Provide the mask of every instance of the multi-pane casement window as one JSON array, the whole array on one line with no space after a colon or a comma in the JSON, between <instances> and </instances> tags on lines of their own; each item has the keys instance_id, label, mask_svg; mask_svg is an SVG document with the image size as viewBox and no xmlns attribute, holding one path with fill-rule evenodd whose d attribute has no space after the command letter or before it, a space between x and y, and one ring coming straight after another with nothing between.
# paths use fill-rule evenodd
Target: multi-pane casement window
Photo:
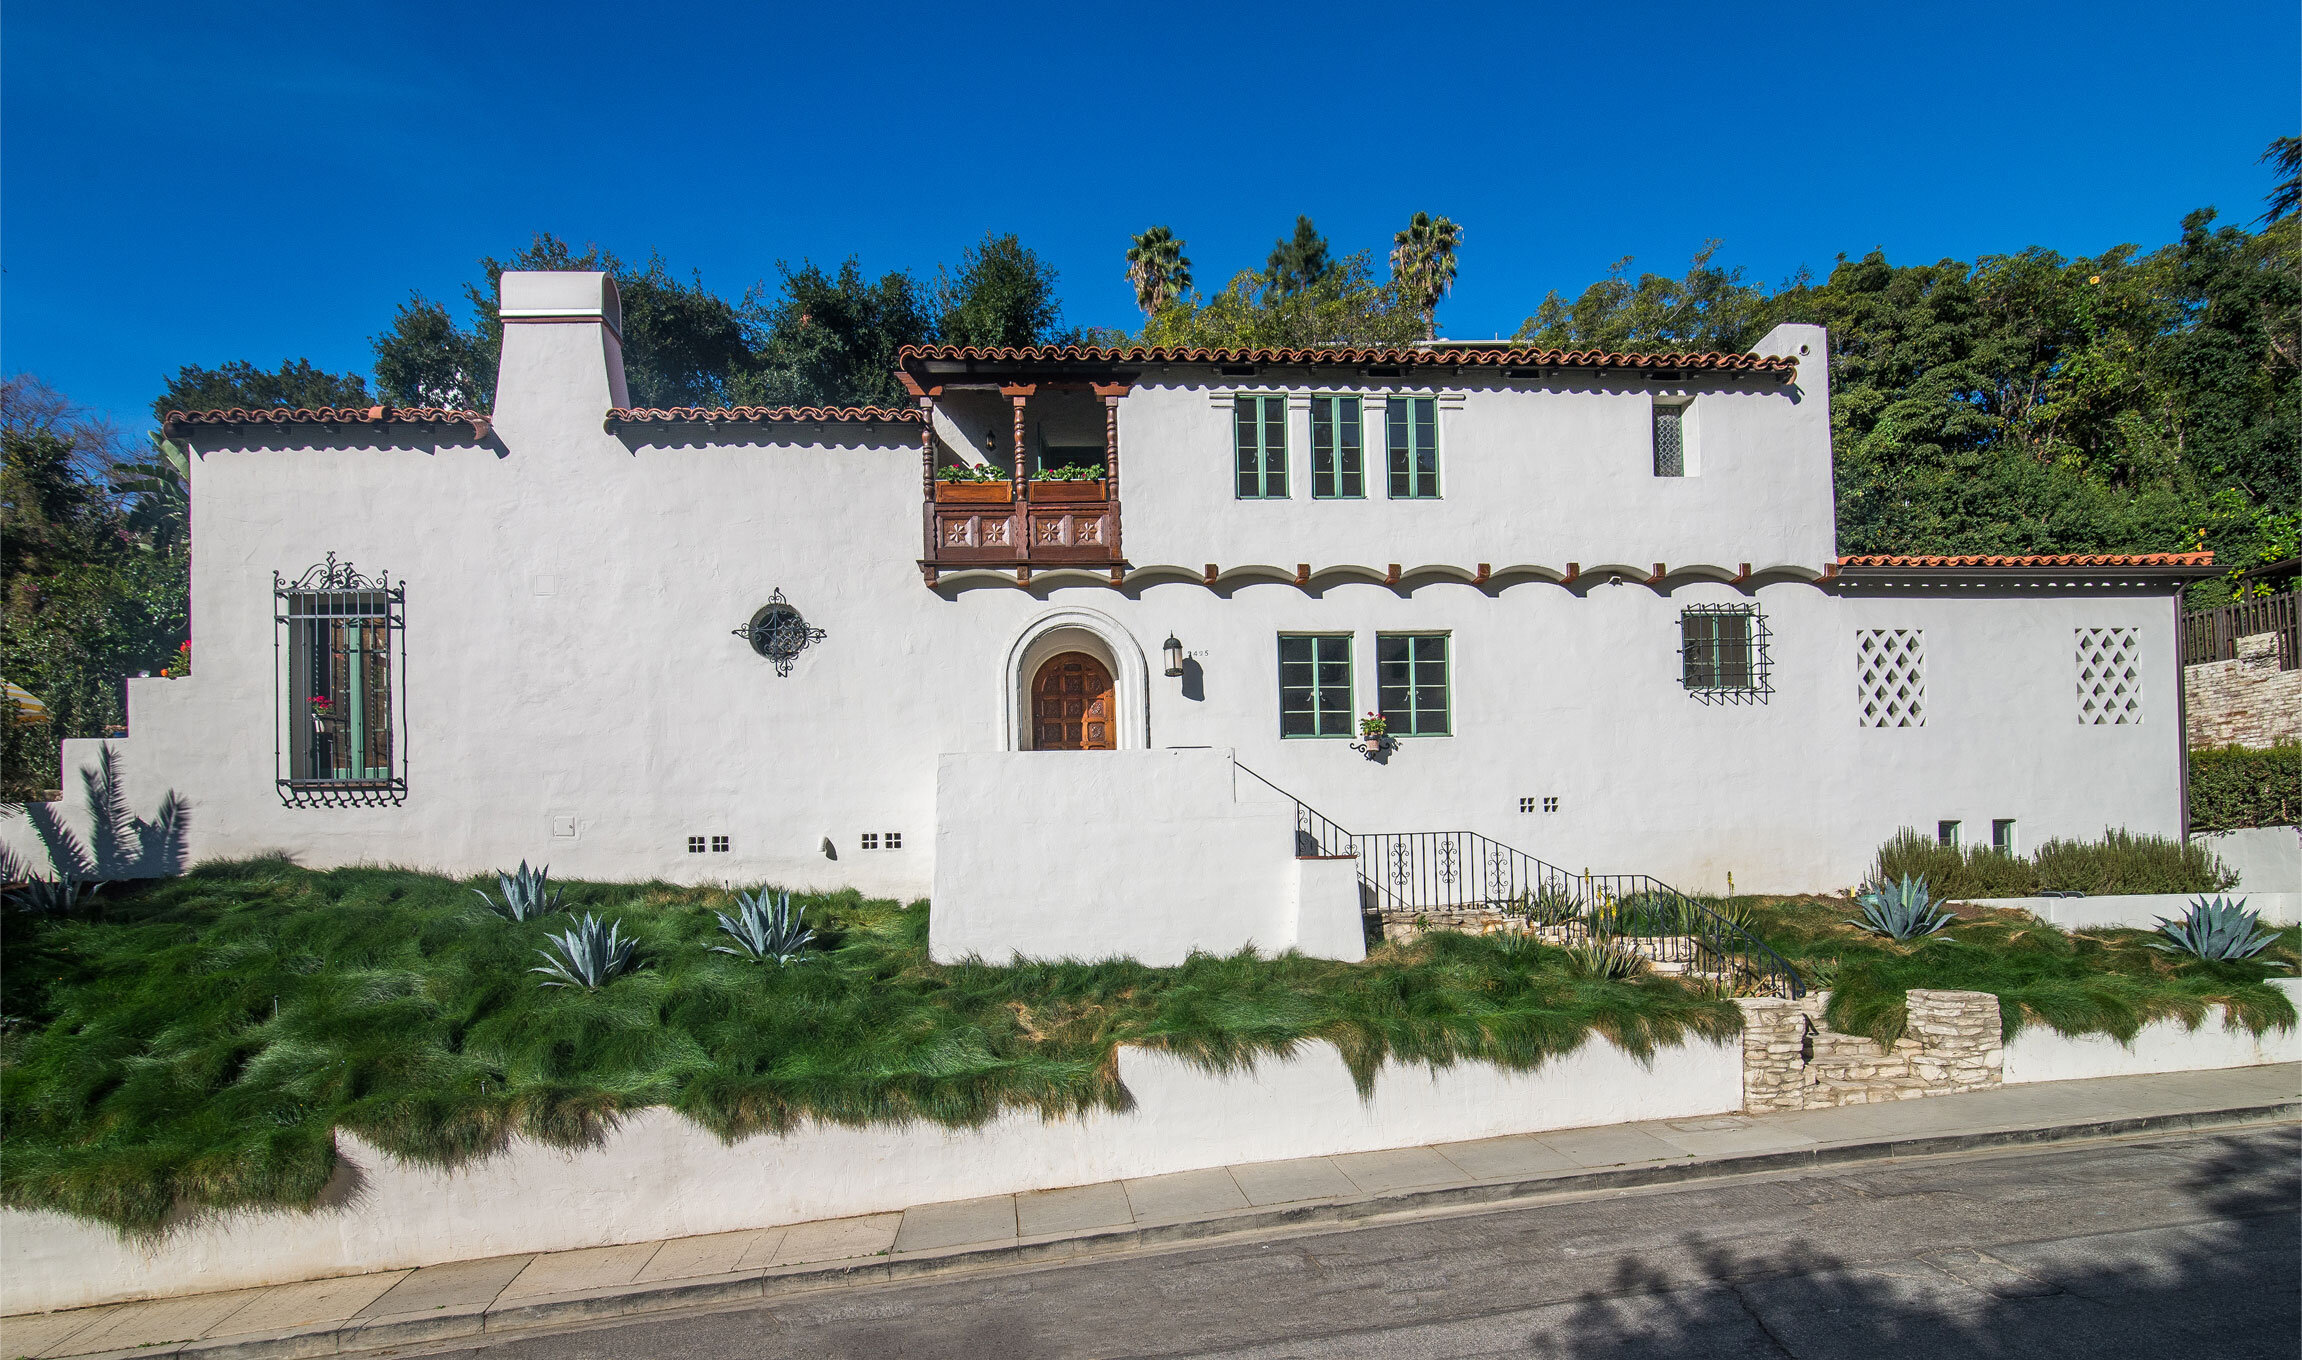
<instances>
[{"instance_id":1,"label":"multi-pane casement window","mask_svg":"<svg viewBox=\"0 0 2302 1360\"><path fill-rule=\"evenodd\" d=\"M1713 702L1762 702L1771 690L1765 621L1755 605L1692 605L1681 614L1682 685L1691 695Z\"/></svg>"},{"instance_id":2,"label":"multi-pane casement window","mask_svg":"<svg viewBox=\"0 0 2302 1360\"><path fill-rule=\"evenodd\" d=\"M1438 736L1451 734L1449 691L1449 638L1443 634L1378 634L1377 679L1379 708L1391 736Z\"/></svg>"},{"instance_id":3,"label":"multi-pane casement window","mask_svg":"<svg viewBox=\"0 0 2302 1360\"><path fill-rule=\"evenodd\" d=\"M1439 497L1440 493L1436 411L1438 402L1432 397L1392 397L1387 403L1386 418L1389 452L1389 496L1394 499Z\"/></svg>"},{"instance_id":4,"label":"multi-pane casement window","mask_svg":"<svg viewBox=\"0 0 2302 1360\"><path fill-rule=\"evenodd\" d=\"M331 556L292 581L274 573L277 676L283 718L277 742L277 786L290 806L396 804L406 795L400 698L404 668L404 586L390 582L388 572L371 579Z\"/></svg>"},{"instance_id":5,"label":"multi-pane casement window","mask_svg":"<svg viewBox=\"0 0 2302 1360\"><path fill-rule=\"evenodd\" d=\"M1362 429L1362 402L1359 397L1321 394L1310 398L1313 492L1315 498L1359 498L1364 496Z\"/></svg>"},{"instance_id":6,"label":"multi-pane casement window","mask_svg":"<svg viewBox=\"0 0 2302 1360\"><path fill-rule=\"evenodd\" d=\"M1350 737L1353 733L1351 639L1348 635L1283 635L1278 639L1281 737Z\"/></svg>"},{"instance_id":7,"label":"multi-pane casement window","mask_svg":"<svg viewBox=\"0 0 2302 1360\"><path fill-rule=\"evenodd\" d=\"M1243 395L1234 399L1237 495L1241 499L1288 498L1286 446L1286 398L1281 395Z\"/></svg>"},{"instance_id":8,"label":"multi-pane casement window","mask_svg":"<svg viewBox=\"0 0 2302 1360\"><path fill-rule=\"evenodd\" d=\"M1655 477L1681 477L1685 475L1685 422L1686 406L1682 404L1657 402L1653 407L1652 438L1653 470Z\"/></svg>"}]
</instances>

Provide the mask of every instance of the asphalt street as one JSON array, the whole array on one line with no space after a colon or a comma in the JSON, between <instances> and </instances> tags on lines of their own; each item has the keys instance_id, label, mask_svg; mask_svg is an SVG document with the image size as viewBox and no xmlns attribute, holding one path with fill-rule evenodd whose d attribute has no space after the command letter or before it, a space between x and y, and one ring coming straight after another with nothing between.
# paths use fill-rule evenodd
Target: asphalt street
<instances>
[{"instance_id":1,"label":"asphalt street","mask_svg":"<svg viewBox=\"0 0 2302 1360\"><path fill-rule=\"evenodd\" d=\"M1811 1172L1217 1244L787 1296L741 1310L643 1319L497 1341L490 1360L785 1357L1232 1357L1280 1360L1365 1356L1428 1357L1927 1357L2293 1357L2302 1352L2302 1131L2290 1126Z\"/></svg>"}]
</instances>

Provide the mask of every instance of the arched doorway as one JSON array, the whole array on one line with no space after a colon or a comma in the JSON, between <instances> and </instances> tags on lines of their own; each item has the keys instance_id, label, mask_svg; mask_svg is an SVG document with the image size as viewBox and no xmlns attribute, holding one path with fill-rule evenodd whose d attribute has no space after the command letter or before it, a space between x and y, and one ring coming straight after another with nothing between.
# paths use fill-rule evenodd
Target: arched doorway
<instances>
[{"instance_id":1,"label":"arched doorway","mask_svg":"<svg viewBox=\"0 0 2302 1360\"><path fill-rule=\"evenodd\" d=\"M1030 688L1034 750L1114 750L1117 746L1115 688L1110 669L1094 656L1078 651L1066 651L1051 657L1039 666Z\"/></svg>"}]
</instances>

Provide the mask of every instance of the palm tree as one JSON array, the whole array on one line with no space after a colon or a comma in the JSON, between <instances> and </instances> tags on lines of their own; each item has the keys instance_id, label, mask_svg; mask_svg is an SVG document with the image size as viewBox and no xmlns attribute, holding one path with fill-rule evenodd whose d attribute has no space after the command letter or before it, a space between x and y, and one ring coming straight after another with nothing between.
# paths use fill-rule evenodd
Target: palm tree
<instances>
[{"instance_id":1,"label":"palm tree","mask_svg":"<svg viewBox=\"0 0 2302 1360\"><path fill-rule=\"evenodd\" d=\"M1139 307L1152 316L1188 291L1192 285L1189 259L1182 254L1184 242L1173 235L1169 227L1160 224L1132 237L1132 244L1126 253L1127 275L1134 286Z\"/></svg>"},{"instance_id":2,"label":"palm tree","mask_svg":"<svg viewBox=\"0 0 2302 1360\"><path fill-rule=\"evenodd\" d=\"M1424 316L1427 339L1436 337L1435 310L1439 301L1451 287L1457 272L1456 248L1460 239L1460 228L1444 216L1433 220L1427 213L1416 212L1408 227L1395 235L1391 261L1394 279L1404 294Z\"/></svg>"}]
</instances>

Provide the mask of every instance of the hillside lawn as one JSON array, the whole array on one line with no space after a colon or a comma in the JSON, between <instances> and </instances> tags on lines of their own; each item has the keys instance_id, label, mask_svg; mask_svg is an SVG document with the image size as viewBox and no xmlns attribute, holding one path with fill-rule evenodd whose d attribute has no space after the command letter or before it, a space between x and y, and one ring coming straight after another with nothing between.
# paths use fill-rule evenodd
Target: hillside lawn
<instances>
[{"instance_id":1,"label":"hillside lawn","mask_svg":"<svg viewBox=\"0 0 2302 1360\"><path fill-rule=\"evenodd\" d=\"M488 911L461 881L389 868L308 871L281 859L207 864L180 878L109 888L71 918L0 912L0 1200L149 1232L200 1208L311 1206L331 1176L337 1127L419 1163L452 1166L487 1154L517 1134L568 1147L594 1141L629 1110L665 1105L726 1138L786 1131L811 1118L845 1124L919 1120L970 1127L1012 1108L1053 1116L1130 1104L1115 1067L1120 1043L1160 1047L1220 1072L1318 1040L1334 1043L1365 1090L1384 1061L1530 1070L1600 1034L1632 1052L1740 1031L1736 1007L1658 975L1606 982L1580 976L1567 952L1521 939L1440 934L1374 949L1363 965L1245 952L1156 969L1128 962L935 965L926 955L927 908L841 893L802 897L819 945L804 962L777 968L711 952L727 891L660 884L565 884L568 908L616 919L641 941L639 969L593 992L540 986L538 950L568 916L513 923ZM1762 936L1832 991L1832 1024L1887 1040L1899 1033L1909 987L1970 988L1998 993L2009 1034L2027 1023L2126 1037L2155 1017L2201 1022L2212 1003L2255 1032L2296 1019L2264 964L2210 965L2145 949L2138 931L2072 937L2013 913L1992 913L1918 946L1894 946L1835 923L1851 912L1843 899L1748 899ZM2268 958L2297 962L2302 932L2287 930Z\"/></svg>"}]
</instances>

